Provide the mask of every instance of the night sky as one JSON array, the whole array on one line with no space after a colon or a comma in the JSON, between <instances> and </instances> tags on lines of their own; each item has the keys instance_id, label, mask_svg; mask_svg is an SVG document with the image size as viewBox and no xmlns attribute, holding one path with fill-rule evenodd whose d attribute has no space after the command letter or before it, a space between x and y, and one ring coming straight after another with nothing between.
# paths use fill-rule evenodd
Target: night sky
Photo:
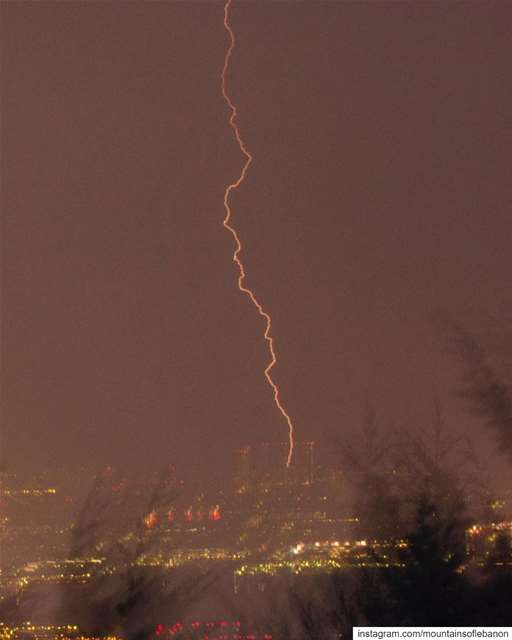
<instances>
[{"instance_id":1,"label":"night sky","mask_svg":"<svg viewBox=\"0 0 512 640\"><path fill-rule=\"evenodd\" d=\"M2 2L2 119L3 315L2 414L3 466L8 470L29 470L65 464L117 465L127 470L172 462L216 469L230 461L232 450L246 443L285 441L287 431L262 374L268 359L261 318L237 288L232 239L222 226L224 188L238 176L243 160L228 123L229 112L220 92L220 74L228 42L221 2L116 2ZM511 201L512 99L512 4L507 2L235 2L230 15L237 42L228 73L228 90L239 111L239 127L254 160L243 186L232 196L233 223L242 238L248 281L271 314L279 362L273 371L300 440L328 441L357 434L366 400L374 404L384 426L426 428L437 396L452 430L466 429L491 449L492 441L456 397L459 371L431 317L442 311L465 323L512 307ZM503 341L511 340L510 320L503 323Z\"/></svg>"}]
</instances>

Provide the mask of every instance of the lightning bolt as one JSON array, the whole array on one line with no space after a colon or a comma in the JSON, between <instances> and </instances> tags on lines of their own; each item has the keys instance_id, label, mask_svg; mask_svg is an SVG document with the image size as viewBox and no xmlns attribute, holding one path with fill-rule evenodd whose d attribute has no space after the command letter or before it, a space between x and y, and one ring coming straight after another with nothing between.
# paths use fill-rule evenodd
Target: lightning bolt
<instances>
[{"instance_id":1,"label":"lightning bolt","mask_svg":"<svg viewBox=\"0 0 512 640\"><path fill-rule=\"evenodd\" d=\"M222 95L231 112L229 124L233 130L235 137L245 161L237 180L226 187L223 200L226 214L222 224L233 236L236 248L233 254L233 260L236 264L239 271L238 284L239 290L248 296L259 313L264 319L266 323L264 338L267 342L270 356L270 361L264 372L265 377L272 389L275 403L286 422L288 427L288 437L289 445L286 466L290 468L294 447L294 427L291 419L281 402L279 389L270 374L277 361L271 329L272 325L271 316L266 312L254 293L251 289L244 285L246 275L243 263L240 258L242 247L240 239L236 231L230 223L232 214L229 204L231 192L239 187L244 180L248 169L253 159L242 139L239 128L236 122L237 110L226 90L226 76L232 54L235 47L235 37L229 21L229 10L233 0L226 0L224 7L224 27L229 34L230 42L224 61L221 76L221 83Z\"/></svg>"}]
</instances>

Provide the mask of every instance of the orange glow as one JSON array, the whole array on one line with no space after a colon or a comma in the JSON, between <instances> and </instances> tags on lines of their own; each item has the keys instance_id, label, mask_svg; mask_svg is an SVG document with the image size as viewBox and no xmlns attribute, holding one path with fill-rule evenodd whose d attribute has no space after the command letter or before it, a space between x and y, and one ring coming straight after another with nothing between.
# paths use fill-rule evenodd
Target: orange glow
<instances>
[{"instance_id":1,"label":"orange glow","mask_svg":"<svg viewBox=\"0 0 512 640\"><path fill-rule=\"evenodd\" d=\"M221 518L221 514L219 505L216 505L210 512L210 519L216 521L220 520Z\"/></svg>"},{"instance_id":2,"label":"orange glow","mask_svg":"<svg viewBox=\"0 0 512 640\"><path fill-rule=\"evenodd\" d=\"M279 389L271 377L270 372L276 363L277 359L274 347L274 340L271 334L271 317L264 309L252 290L244 285L246 274L243 264L239 256L242 250L241 241L235 229L231 226L230 221L232 213L229 204L229 198L232 191L237 189L243 181L253 158L247 149L243 141L237 124L236 125L237 109L226 92L226 76L229 63L235 44L235 36L229 22L229 10L232 0L227 0L224 7L224 26L230 36L230 44L225 56L221 77L221 84L222 94L231 112L229 122L241 151L245 158L245 162L237 180L226 187L224 194L224 204L226 215L223 221L223 225L233 236L236 246L233 256L233 260L239 269L238 288L249 297L261 316L265 319L266 325L264 337L267 342L271 360L263 372L273 391L275 403L287 423L289 444L286 466L290 467L292 459L294 446L294 426L280 399Z\"/></svg>"},{"instance_id":3,"label":"orange glow","mask_svg":"<svg viewBox=\"0 0 512 640\"><path fill-rule=\"evenodd\" d=\"M155 511L153 509L144 519L144 523L146 527L146 528L150 529L154 528L157 522L157 516Z\"/></svg>"}]
</instances>

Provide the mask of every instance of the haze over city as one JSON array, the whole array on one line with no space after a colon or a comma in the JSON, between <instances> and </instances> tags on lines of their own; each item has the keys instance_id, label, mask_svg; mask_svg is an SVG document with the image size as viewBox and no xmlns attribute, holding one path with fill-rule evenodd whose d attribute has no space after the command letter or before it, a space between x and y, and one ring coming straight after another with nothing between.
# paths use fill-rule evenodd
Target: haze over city
<instances>
[{"instance_id":1,"label":"haze over city","mask_svg":"<svg viewBox=\"0 0 512 640\"><path fill-rule=\"evenodd\" d=\"M95 565L103 578L126 566L195 569L216 562L225 569L217 591L252 594L259 576L311 565L323 578L346 567L414 567L413 503L423 515L447 489L457 507L438 511L460 524L458 576L488 562L509 567L511 557L512 337L510 178L512 92L510 74L512 5L501 2L217 2L10 2L2 2L2 248L1 585L5 623L23 625L31 619L28 592L35 571L44 584L52 570L66 584L77 581L93 601ZM182 598L198 589L197 612L214 621L231 611L204 573L195 588L180 586L176 615L142 613L149 629L134 631L131 622L102 623L68 603L36 607L42 625L74 625L97 637L147 638L161 621L163 635L189 629ZM276 629L267 619L257 629L276 640L337 636ZM141 535L125 564L108 552ZM333 607L340 621L331 633L345 633L353 618ZM235 598L247 634L258 624ZM350 571L333 590L355 594ZM360 620L380 622L359 597ZM391 500L398 515L395 529L385 516ZM303 583L289 589L314 603ZM433 482L427 508L419 488ZM76 562L80 572L70 579L64 563ZM483 613L475 624L493 624ZM85 532L99 526L93 542Z\"/></svg>"}]
</instances>

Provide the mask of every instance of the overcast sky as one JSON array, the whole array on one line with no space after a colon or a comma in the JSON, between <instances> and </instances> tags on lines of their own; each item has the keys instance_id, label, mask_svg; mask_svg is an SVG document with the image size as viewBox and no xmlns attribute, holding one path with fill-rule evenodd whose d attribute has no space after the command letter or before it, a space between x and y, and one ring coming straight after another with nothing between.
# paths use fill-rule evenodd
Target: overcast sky
<instances>
[{"instance_id":1,"label":"overcast sky","mask_svg":"<svg viewBox=\"0 0 512 640\"><path fill-rule=\"evenodd\" d=\"M262 373L267 361L262 320L236 286L232 239L222 226L224 188L237 177L243 160L228 124L228 111L220 91L220 74L228 42L219 2L115 2L3 2L2 7L3 414L2 423L4 467L30 469L72 460L133 468L172 461L221 466L242 443L286 440L286 425L277 411ZM505 2L235 2L230 15L237 42L228 73L228 90L239 111L239 126L254 160L243 186L232 197L233 223L242 238L248 281L272 316L279 364L273 369L299 440L323 440L326 433L356 434L367 398L374 403L385 424L425 428L437 393L453 430L467 426L479 438L479 427L455 398L458 370L430 318L440 310L465 319L500 308L511 312L512 90L512 4Z\"/></svg>"}]
</instances>

